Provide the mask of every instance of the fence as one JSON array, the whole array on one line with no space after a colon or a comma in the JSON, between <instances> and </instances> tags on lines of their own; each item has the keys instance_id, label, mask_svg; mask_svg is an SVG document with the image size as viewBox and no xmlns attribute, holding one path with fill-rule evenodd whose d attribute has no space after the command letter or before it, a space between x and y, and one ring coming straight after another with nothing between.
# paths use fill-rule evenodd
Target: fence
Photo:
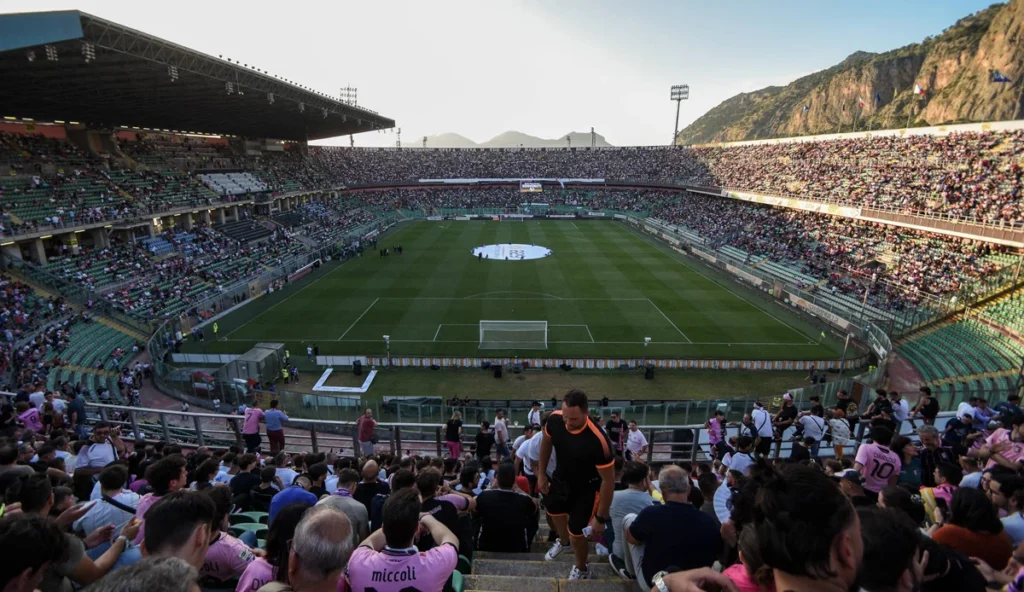
<instances>
[{"instance_id":1,"label":"fence","mask_svg":"<svg viewBox=\"0 0 1024 592\"><path fill-rule=\"evenodd\" d=\"M244 447L241 432L242 416L204 413L180 412L143 408L87 403L87 409L104 421L122 426L122 432L142 443L171 442L185 446L224 448L234 445ZM707 429L703 424L657 425L641 424L640 429L651 443L647 455L647 462L683 461L706 462L711 460ZM356 438L356 425L354 421L294 420L287 422L285 450L289 452L328 452L340 455L358 455L359 447ZM442 456L444 452L443 426L435 423L381 423L376 427L377 451L392 454L413 454ZM788 428L774 442L771 458L786 458L792 449L794 428ZM844 446L846 455L851 456L866 435L862 421L853 435L853 442ZM836 455L832 444L823 441L818 455L826 458ZM941 430L954 413L942 412L936 422L936 427ZM463 442L472 442L476 426L464 426ZM913 436L915 426L910 422L902 422L901 433ZM740 433L741 426L728 425L726 436ZM519 429L512 427L510 437L519 436ZM213 425L221 421L225 422L221 429Z\"/></svg>"}]
</instances>

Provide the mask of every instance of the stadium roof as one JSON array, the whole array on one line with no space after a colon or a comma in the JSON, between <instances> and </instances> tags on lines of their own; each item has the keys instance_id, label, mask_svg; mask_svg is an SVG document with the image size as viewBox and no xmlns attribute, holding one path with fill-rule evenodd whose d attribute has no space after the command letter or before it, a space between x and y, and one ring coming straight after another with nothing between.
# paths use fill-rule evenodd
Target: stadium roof
<instances>
[{"instance_id":1,"label":"stadium roof","mask_svg":"<svg viewBox=\"0 0 1024 592\"><path fill-rule=\"evenodd\" d=\"M210 56L77 10L0 15L0 116L30 117L37 120L72 121L100 127L142 126L161 129L297 141L312 140L394 127L394 121L367 109L348 104L248 67Z\"/></svg>"}]
</instances>

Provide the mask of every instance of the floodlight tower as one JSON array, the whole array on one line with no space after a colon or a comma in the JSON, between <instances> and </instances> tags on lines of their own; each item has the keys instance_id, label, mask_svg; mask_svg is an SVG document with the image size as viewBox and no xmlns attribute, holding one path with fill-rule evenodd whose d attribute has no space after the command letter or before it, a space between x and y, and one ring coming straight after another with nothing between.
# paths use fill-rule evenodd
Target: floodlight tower
<instances>
[{"instance_id":1,"label":"floodlight tower","mask_svg":"<svg viewBox=\"0 0 1024 592\"><path fill-rule=\"evenodd\" d=\"M353 106L357 106L357 88L350 86L340 88L340 102Z\"/></svg>"},{"instance_id":2,"label":"floodlight tower","mask_svg":"<svg viewBox=\"0 0 1024 592\"><path fill-rule=\"evenodd\" d=\"M677 108L674 132L672 139L671 145L675 146L678 136L678 124L681 101L689 99L689 85L675 85L671 87L671 100L677 102Z\"/></svg>"},{"instance_id":3,"label":"floodlight tower","mask_svg":"<svg viewBox=\"0 0 1024 592\"><path fill-rule=\"evenodd\" d=\"M396 141L396 147L400 149L401 147L401 128L397 128Z\"/></svg>"}]
</instances>

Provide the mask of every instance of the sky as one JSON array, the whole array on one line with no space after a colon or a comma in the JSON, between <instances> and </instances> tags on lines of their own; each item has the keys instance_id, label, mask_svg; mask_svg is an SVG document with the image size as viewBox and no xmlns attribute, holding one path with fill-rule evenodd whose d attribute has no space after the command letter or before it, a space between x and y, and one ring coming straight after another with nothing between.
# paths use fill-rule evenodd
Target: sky
<instances>
[{"instance_id":1,"label":"sky","mask_svg":"<svg viewBox=\"0 0 1024 592\"><path fill-rule=\"evenodd\" d=\"M358 87L358 104L395 120L404 144L419 144L423 136L454 131L480 143L510 129L549 139L594 128L613 145L661 145L671 141L676 108L669 95L672 84L689 84L691 97L681 105L679 129L735 94L786 83L839 62L855 51L887 51L939 33L958 19L992 4L990 0L864 0L854 3L814 0L733 0L719 3L702 0L452 0L216 1L0 0L0 13L78 9L200 51L232 58L336 97L343 86ZM356 146L394 146L394 130L355 135ZM347 136L317 143L349 145Z\"/></svg>"}]
</instances>

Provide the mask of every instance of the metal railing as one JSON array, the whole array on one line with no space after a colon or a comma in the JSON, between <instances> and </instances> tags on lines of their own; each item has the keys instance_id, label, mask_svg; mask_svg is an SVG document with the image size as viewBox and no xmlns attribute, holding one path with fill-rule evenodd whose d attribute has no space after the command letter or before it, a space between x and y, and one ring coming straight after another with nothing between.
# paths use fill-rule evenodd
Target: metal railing
<instances>
[{"instance_id":1,"label":"metal railing","mask_svg":"<svg viewBox=\"0 0 1024 592\"><path fill-rule=\"evenodd\" d=\"M244 447L241 431L243 416L174 411L93 403L87 403L87 411L95 412L93 417L122 427L122 433L137 443L153 443L159 441L191 447L225 448L232 446ZM292 420L286 423L285 450L289 452L331 452L340 455L358 455L359 447L355 422L308 419ZM708 463L712 457L705 424L641 425L640 430L645 433L650 444L647 456L647 462L683 461ZM395 455L414 454L442 456L445 452L443 425L439 423L379 423L375 432L378 439L375 450ZM773 441L771 458L786 458L794 445L794 427L783 430ZM852 453L865 437L865 422L860 422L847 444L843 444L844 452ZM465 426L462 438L465 450L472 452L472 440L476 426ZM836 448L831 442L822 441L819 456L826 458L835 456ZM941 430L956 413L942 412L934 424ZM901 433L913 437L916 423L904 421L901 426ZM742 426L729 423L724 437L741 434ZM520 427L511 427L509 437L519 436ZM212 423L224 421L224 428L215 428Z\"/></svg>"}]
</instances>

